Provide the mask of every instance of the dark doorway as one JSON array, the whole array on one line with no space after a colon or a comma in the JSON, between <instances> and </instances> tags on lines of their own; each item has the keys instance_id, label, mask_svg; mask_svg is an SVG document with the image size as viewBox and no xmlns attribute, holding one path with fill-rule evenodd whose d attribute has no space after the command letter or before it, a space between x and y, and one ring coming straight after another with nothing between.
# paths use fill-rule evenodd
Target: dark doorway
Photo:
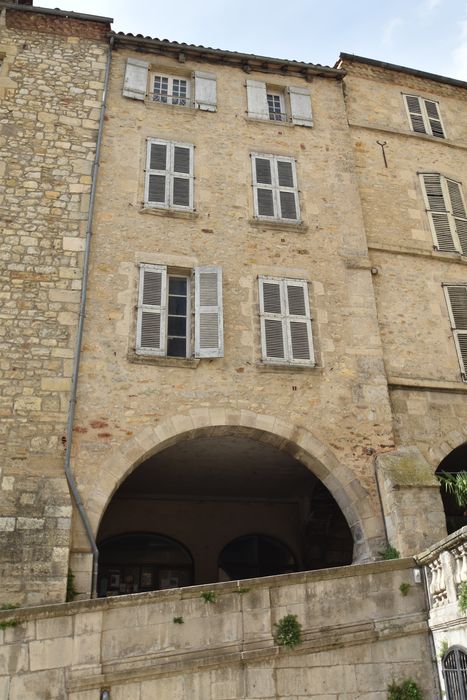
<instances>
[{"instance_id":1,"label":"dark doorway","mask_svg":"<svg viewBox=\"0 0 467 700\"><path fill-rule=\"evenodd\" d=\"M447 492L445 488L441 486L441 492L446 520L447 531L449 535L467 524L467 507L462 507L458 505L455 498L452 494ZM467 471L467 442L451 451L442 461L436 471L436 475L445 472L449 474L455 474L461 471Z\"/></svg>"},{"instance_id":2,"label":"dark doorway","mask_svg":"<svg viewBox=\"0 0 467 700\"><path fill-rule=\"evenodd\" d=\"M238 538L228 544L223 550L219 558L219 580L233 580L251 578L291 573L297 570L297 566L294 556L287 547L278 541L261 535L254 534Z\"/></svg>"}]
</instances>

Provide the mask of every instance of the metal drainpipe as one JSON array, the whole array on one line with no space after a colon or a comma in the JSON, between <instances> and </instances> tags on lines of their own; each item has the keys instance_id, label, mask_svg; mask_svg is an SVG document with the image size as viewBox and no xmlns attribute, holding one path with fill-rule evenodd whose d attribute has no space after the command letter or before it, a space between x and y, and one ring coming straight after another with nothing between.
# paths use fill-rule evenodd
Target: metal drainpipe
<instances>
[{"instance_id":1,"label":"metal drainpipe","mask_svg":"<svg viewBox=\"0 0 467 700\"><path fill-rule=\"evenodd\" d=\"M97 597L97 575L99 554L91 525L80 496L74 476L71 470L71 454L74 420L76 405L77 388L86 302L91 239L92 235L92 225L97 179L107 96L114 39L113 35L110 39L99 123L95 159L93 165L89 208L87 222L83 266L83 273L78 324L75 351L73 362L72 382L66 430L65 473L67 481L80 515L93 555L92 578L92 588L91 597Z\"/></svg>"}]
</instances>

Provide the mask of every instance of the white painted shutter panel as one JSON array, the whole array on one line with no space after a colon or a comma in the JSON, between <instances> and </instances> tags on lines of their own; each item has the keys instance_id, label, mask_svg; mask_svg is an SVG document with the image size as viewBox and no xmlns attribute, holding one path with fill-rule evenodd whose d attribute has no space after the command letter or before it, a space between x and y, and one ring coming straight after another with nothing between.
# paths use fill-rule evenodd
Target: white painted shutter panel
<instances>
[{"instance_id":1,"label":"white painted shutter panel","mask_svg":"<svg viewBox=\"0 0 467 700\"><path fill-rule=\"evenodd\" d=\"M128 57L126 66L123 90L123 96L125 96L133 99L144 100L146 96L149 64L150 63Z\"/></svg>"},{"instance_id":2,"label":"white painted shutter panel","mask_svg":"<svg viewBox=\"0 0 467 700\"><path fill-rule=\"evenodd\" d=\"M312 127L313 123L311 100L311 95L309 90L305 88L291 86L288 88L291 110L292 123L303 126Z\"/></svg>"},{"instance_id":3,"label":"white painted shutter panel","mask_svg":"<svg viewBox=\"0 0 467 700\"><path fill-rule=\"evenodd\" d=\"M167 294L166 290L167 282L167 270L165 266L146 264L141 264L140 271L137 318L137 327L136 350L138 354L164 355L166 346L167 311L166 304Z\"/></svg>"},{"instance_id":4,"label":"white painted shutter panel","mask_svg":"<svg viewBox=\"0 0 467 700\"><path fill-rule=\"evenodd\" d=\"M410 95L404 95L405 99L407 108L413 131L420 133L426 133L426 129L423 116L421 102L419 97Z\"/></svg>"},{"instance_id":5,"label":"white painted shutter panel","mask_svg":"<svg viewBox=\"0 0 467 700\"><path fill-rule=\"evenodd\" d=\"M427 115L428 120L431 130L432 135L438 137L443 138L445 137L444 130L442 124L438 106L436 102L428 100L424 100L424 103Z\"/></svg>"},{"instance_id":6,"label":"white painted shutter panel","mask_svg":"<svg viewBox=\"0 0 467 700\"><path fill-rule=\"evenodd\" d=\"M266 361L287 362L286 347L287 340L286 335L283 292L281 280L274 280L269 278L259 277L259 292L261 333L262 359Z\"/></svg>"},{"instance_id":7,"label":"white painted shutter panel","mask_svg":"<svg viewBox=\"0 0 467 700\"><path fill-rule=\"evenodd\" d=\"M194 269L195 279L195 357L223 357L223 314L222 291L222 268L215 266L208 267L198 267Z\"/></svg>"},{"instance_id":8,"label":"white painted shutter panel","mask_svg":"<svg viewBox=\"0 0 467 700\"><path fill-rule=\"evenodd\" d=\"M252 154L253 181L254 193L254 207L256 216L265 217L276 217L272 167L276 167L272 156L257 156Z\"/></svg>"},{"instance_id":9,"label":"white painted shutter panel","mask_svg":"<svg viewBox=\"0 0 467 700\"><path fill-rule=\"evenodd\" d=\"M448 211L448 205L443 188L441 175L435 173L433 174L422 174L421 176L427 211L437 245L436 247L441 251L448 252L456 252L456 246L453 238L452 221Z\"/></svg>"},{"instance_id":10,"label":"white painted shutter panel","mask_svg":"<svg viewBox=\"0 0 467 700\"><path fill-rule=\"evenodd\" d=\"M467 285L449 285L445 287L452 326L462 374L465 380L467 372Z\"/></svg>"},{"instance_id":11,"label":"white painted shutter panel","mask_svg":"<svg viewBox=\"0 0 467 700\"><path fill-rule=\"evenodd\" d=\"M312 336L311 322L308 297L308 287L307 282L298 280L284 280L286 298L287 312L287 326L290 358L293 363L314 364L314 358Z\"/></svg>"},{"instance_id":12,"label":"white painted shutter panel","mask_svg":"<svg viewBox=\"0 0 467 700\"><path fill-rule=\"evenodd\" d=\"M449 194L451 209L454 220L457 236L459 240L460 249L463 254L467 256L467 216L461 186L458 182L450 180L446 180L447 187Z\"/></svg>"},{"instance_id":13,"label":"white painted shutter panel","mask_svg":"<svg viewBox=\"0 0 467 700\"><path fill-rule=\"evenodd\" d=\"M269 120L269 110L267 100L266 84L263 82L248 80L246 81L247 87L247 94L248 114L249 118Z\"/></svg>"},{"instance_id":14,"label":"white painted shutter panel","mask_svg":"<svg viewBox=\"0 0 467 700\"><path fill-rule=\"evenodd\" d=\"M282 159L278 156L275 160L277 172L279 218L286 220L299 220L299 208L297 187L295 167L294 161L290 159Z\"/></svg>"},{"instance_id":15,"label":"white painted shutter panel","mask_svg":"<svg viewBox=\"0 0 467 700\"><path fill-rule=\"evenodd\" d=\"M168 173L171 154L171 144L148 140L145 193L145 203L164 207L169 205L169 182Z\"/></svg>"},{"instance_id":16,"label":"white painted shutter panel","mask_svg":"<svg viewBox=\"0 0 467 700\"><path fill-rule=\"evenodd\" d=\"M215 74L206 72L196 71L194 73L195 97L195 108L206 111L217 111L217 99L216 76Z\"/></svg>"},{"instance_id":17,"label":"white painted shutter panel","mask_svg":"<svg viewBox=\"0 0 467 700\"><path fill-rule=\"evenodd\" d=\"M173 164L172 169L173 173L172 184L172 189L169 203L177 207L192 208L193 196L193 148L191 145L173 144Z\"/></svg>"}]
</instances>

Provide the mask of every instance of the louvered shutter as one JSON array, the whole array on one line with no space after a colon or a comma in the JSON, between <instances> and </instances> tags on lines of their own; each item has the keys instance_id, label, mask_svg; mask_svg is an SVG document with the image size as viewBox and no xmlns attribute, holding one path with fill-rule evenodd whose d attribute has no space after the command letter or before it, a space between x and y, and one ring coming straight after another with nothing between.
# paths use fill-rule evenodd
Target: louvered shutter
<instances>
[{"instance_id":1,"label":"louvered shutter","mask_svg":"<svg viewBox=\"0 0 467 700\"><path fill-rule=\"evenodd\" d=\"M407 108L413 131L420 133L426 133L426 128L425 126L420 98L416 96L405 95L405 99Z\"/></svg>"},{"instance_id":2,"label":"louvered shutter","mask_svg":"<svg viewBox=\"0 0 467 700\"><path fill-rule=\"evenodd\" d=\"M124 96L134 99L143 100L146 98L149 63L133 58L128 58L126 65L123 89L123 96Z\"/></svg>"},{"instance_id":3,"label":"louvered shutter","mask_svg":"<svg viewBox=\"0 0 467 700\"><path fill-rule=\"evenodd\" d=\"M169 165L171 156L169 143L152 140L148 140L145 193L145 203L160 206L168 206L169 202Z\"/></svg>"},{"instance_id":4,"label":"louvered shutter","mask_svg":"<svg viewBox=\"0 0 467 700\"><path fill-rule=\"evenodd\" d=\"M267 100L266 84L263 82L248 80L246 81L247 89L247 94L248 116L255 119L262 119L269 120L269 110Z\"/></svg>"},{"instance_id":5,"label":"louvered shutter","mask_svg":"<svg viewBox=\"0 0 467 700\"><path fill-rule=\"evenodd\" d=\"M432 135L437 137L444 138L445 136L443 127L439 111L438 105L436 102L428 100L424 100L424 104L426 111L427 117L430 127Z\"/></svg>"},{"instance_id":6,"label":"louvered shutter","mask_svg":"<svg viewBox=\"0 0 467 700\"><path fill-rule=\"evenodd\" d=\"M292 123L303 126L312 127L313 125L313 121L311 99L310 91L305 88L290 86L288 89L290 102Z\"/></svg>"},{"instance_id":7,"label":"louvered shutter","mask_svg":"<svg viewBox=\"0 0 467 700\"><path fill-rule=\"evenodd\" d=\"M194 269L195 281L195 356L200 358L207 357L223 357L223 313L222 290L222 268L215 266L209 267L199 267Z\"/></svg>"},{"instance_id":8,"label":"louvered shutter","mask_svg":"<svg viewBox=\"0 0 467 700\"><path fill-rule=\"evenodd\" d=\"M197 71L194 72L195 100L195 108L206 111L217 111L217 100L216 75L212 73Z\"/></svg>"},{"instance_id":9,"label":"louvered shutter","mask_svg":"<svg viewBox=\"0 0 467 700\"><path fill-rule=\"evenodd\" d=\"M457 350L462 375L465 380L467 369L467 285L446 285L445 289L449 312Z\"/></svg>"},{"instance_id":10,"label":"louvered shutter","mask_svg":"<svg viewBox=\"0 0 467 700\"><path fill-rule=\"evenodd\" d=\"M259 282L260 317L261 331L262 359L266 361L287 362L287 340L282 281L273 279L260 277Z\"/></svg>"},{"instance_id":11,"label":"louvered shutter","mask_svg":"<svg viewBox=\"0 0 467 700\"><path fill-rule=\"evenodd\" d=\"M453 236L453 222L448 212L447 194L443 187L443 178L438 174L422 174L421 177L427 211L438 250L446 252L456 252L456 247Z\"/></svg>"},{"instance_id":12,"label":"louvered shutter","mask_svg":"<svg viewBox=\"0 0 467 700\"><path fill-rule=\"evenodd\" d=\"M137 320L136 352L140 354L157 355L165 355L166 337L167 315L166 300L167 271L165 266L142 264L140 268Z\"/></svg>"},{"instance_id":13,"label":"louvered shutter","mask_svg":"<svg viewBox=\"0 0 467 700\"><path fill-rule=\"evenodd\" d=\"M298 203L298 197L296 185L295 162L290 159L275 158L276 167L279 207L279 218L287 220L296 220L299 218Z\"/></svg>"},{"instance_id":14,"label":"louvered shutter","mask_svg":"<svg viewBox=\"0 0 467 700\"><path fill-rule=\"evenodd\" d=\"M448 190L452 214L454 218L455 229L459 242L460 252L467 256L467 217L461 186L458 182L451 180L446 180L446 184Z\"/></svg>"},{"instance_id":15,"label":"louvered shutter","mask_svg":"<svg viewBox=\"0 0 467 700\"><path fill-rule=\"evenodd\" d=\"M191 145L179 144L172 144L172 188L170 198L170 203L175 207L192 208L193 170L193 148Z\"/></svg>"},{"instance_id":16,"label":"louvered shutter","mask_svg":"<svg viewBox=\"0 0 467 700\"><path fill-rule=\"evenodd\" d=\"M287 328L288 335L289 355L291 361L295 363L314 364L311 322L308 297L308 286L306 281L296 280L284 280Z\"/></svg>"},{"instance_id":17,"label":"louvered shutter","mask_svg":"<svg viewBox=\"0 0 467 700\"><path fill-rule=\"evenodd\" d=\"M254 192L254 199L255 215L262 217L269 217L273 218L276 216L275 205L275 196L273 184L273 173L274 161L271 156L260 156L252 155L253 180Z\"/></svg>"}]
</instances>

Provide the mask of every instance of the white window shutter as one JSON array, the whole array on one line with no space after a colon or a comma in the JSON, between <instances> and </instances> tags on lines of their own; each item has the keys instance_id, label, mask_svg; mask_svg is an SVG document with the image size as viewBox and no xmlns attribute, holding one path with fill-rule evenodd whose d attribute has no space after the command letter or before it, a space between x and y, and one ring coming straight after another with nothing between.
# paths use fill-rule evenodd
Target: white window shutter
<instances>
[{"instance_id":1,"label":"white window shutter","mask_svg":"<svg viewBox=\"0 0 467 700\"><path fill-rule=\"evenodd\" d=\"M123 96L128 97L133 99L144 100L147 92L147 86L149 63L133 58L127 58L123 89Z\"/></svg>"},{"instance_id":2,"label":"white window shutter","mask_svg":"<svg viewBox=\"0 0 467 700\"><path fill-rule=\"evenodd\" d=\"M456 247L453 236L454 221L448 212L448 204L447 200L448 194L444 186L444 180L439 173L428 173L420 175L427 211L432 229L437 248L441 251L446 252L456 252Z\"/></svg>"},{"instance_id":3,"label":"white window shutter","mask_svg":"<svg viewBox=\"0 0 467 700\"><path fill-rule=\"evenodd\" d=\"M136 354L159 355L164 355L166 350L167 308L166 304L167 294L167 270L165 266L146 264L140 264L140 270L137 317L136 346Z\"/></svg>"},{"instance_id":4,"label":"white window shutter","mask_svg":"<svg viewBox=\"0 0 467 700\"><path fill-rule=\"evenodd\" d=\"M195 108L202 110L215 112L217 109L217 98L216 75L208 72L195 71L194 76L195 96L194 94Z\"/></svg>"},{"instance_id":5,"label":"white window shutter","mask_svg":"<svg viewBox=\"0 0 467 700\"><path fill-rule=\"evenodd\" d=\"M445 136L440 114L437 102L429 100L424 100L424 104L426 111L427 117L431 131L432 135L437 137L444 138Z\"/></svg>"},{"instance_id":6,"label":"white window shutter","mask_svg":"<svg viewBox=\"0 0 467 700\"><path fill-rule=\"evenodd\" d=\"M454 218L454 222L456 233L458 239L460 251L463 255L467 255L467 215L462 190L460 183L452 180L446 180L447 189L449 194L451 212Z\"/></svg>"},{"instance_id":7,"label":"white window shutter","mask_svg":"<svg viewBox=\"0 0 467 700\"><path fill-rule=\"evenodd\" d=\"M247 94L248 116L255 119L262 119L269 120L269 110L267 100L266 84L263 82L248 80L246 81L247 89Z\"/></svg>"},{"instance_id":8,"label":"white window shutter","mask_svg":"<svg viewBox=\"0 0 467 700\"><path fill-rule=\"evenodd\" d=\"M294 86L290 86L288 89L290 101L292 122L295 124L309 127L313 127L313 121L311 101L311 95L309 89Z\"/></svg>"},{"instance_id":9,"label":"white window shutter","mask_svg":"<svg viewBox=\"0 0 467 700\"><path fill-rule=\"evenodd\" d=\"M413 131L419 133L426 133L426 129L423 116L421 102L420 98L416 96L410 95L404 95L407 110L410 120Z\"/></svg>"},{"instance_id":10,"label":"white window shutter","mask_svg":"<svg viewBox=\"0 0 467 700\"><path fill-rule=\"evenodd\" d=\"M170 205L176 208L192 209L193 205L193 146L189 144L181 144L175 143L171 145L171 156L172 162L170 170L172 182L170 196Z\"/></svg>"},{"instance_id":11,"label":"white window shutter","mask_svg":"<svg viewBox=\"0 0 467 700\"><path fill-rule=\"evenodd\" d=\"M284 280L289 354L290 360L294 363L307 365L314 364L314 358L311 323L308 295L308 286L305 280Z\"/></svg>"},{"instance_id":12,"label":"white window shutter","mask_svg":"<svg viewBox=\"0 0 467 700\"><path fill-rule=\"evenodd\" d=\"M467 372L467 285L445 285L445 291L452 328L454 332L454 337L462 375L466 380Z\"/></svg>"},{"instance_id":13,"label":"white window shutter","mask_svg":"<svg viewBox=\"0 0 467 700\"><path fill-rule=\"evenodd\" d=\"M169 207L169 170L171 158L171 144L167 142L158 141L154 139L148 139L147 146L147 155L145 185L145 204L161 207Z\"/></svg>"},{"instance_id":14,"label":"white window shutter","mask_svg":"<svg viewBox=\"0 0 467 700\"><path fill-rule=\"evenodd\" d=\"M222 290L222 268L215 266L199 267L194 269L195 283L195 357L223 357L223 313Z\"/></svg>"},{"instance_id":15,"label":"white window shutter","mask_svg":"<svg viewBox=\"0 0 467 700\"><path fill-rule=\"evenodd\" d=\"M286 333L283 292L281 280L264 277L259 277L259 291L260 313L261 335L262 357L263 361L280 362L287 362Z\"/></svg>"}]
</instances>

